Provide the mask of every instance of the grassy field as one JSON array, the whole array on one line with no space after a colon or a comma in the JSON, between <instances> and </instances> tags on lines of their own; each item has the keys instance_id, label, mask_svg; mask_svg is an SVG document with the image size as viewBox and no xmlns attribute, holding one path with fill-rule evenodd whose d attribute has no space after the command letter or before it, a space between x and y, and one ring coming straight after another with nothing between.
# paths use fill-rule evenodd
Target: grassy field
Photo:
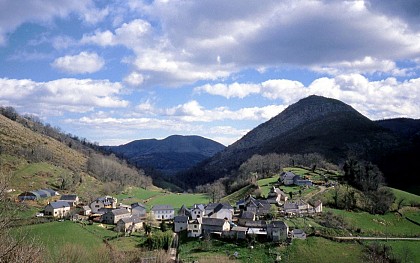
<instances>
[{"instance_id":1,"label":"grassy field","mask_svg":"<svg viewBox=\"0 0 420 263\"><path fill-rule=\"evenodd\" d=\"M277 183L278 179L279 179L279 175L276 175L276 176L259 180L257 182L260 188L262 196L267 196L274 184Z\"/></svg>"},{"instance_id":2,"label":"grassy field","mask_svg":"<svg viewBox=\"0 0 420 263\"><path fill-rule=\"evenodd\" d=\"M390 188L395 195L396 197L396 202L403 200L403 205L420 205L420 196L403 191L398 189L392 188Z\"/></svg>"},{"instance_id":3,"label":"grassy field","mask_svg":"<svg viewBox=\"0 0 420 263\"><path fill-rule=\"evenodd\" d=\"M179 208L183 205L190 207L195 204L201 203L205 204L209 203L210 199L208 195L204 194L175 193L172 193L156 187L148 189L136 188L131 189L125 193L116 196L121 203L130 204L136 202L140 202L145 204L148 209L157 204L165 204L172 205L175 209Z\"/></svg>"},{"instance_id":4,"label":"grassy field","mask_svg":"<svg viewBox=\"0 0 420 263\"><path fill-rule=\"evenodd\" d=\"M393 254L396 258L401 260L401 262L420 262L420 251L419 247L420 243L419 241L388 241L384 242L379 242L389 246L392 248L392 252ZM367 244L370 242L364 242Z\"/></svg>"},{"instance_id":5,"label":"grassy field","mask_svg":"<svg viewBox=\"0 0 420 263\"><path fill-rule=\"evenodd\" d=\"M244 198L253 192L255 189L252 185L248 185L244 187L221 199L223 200L220 201L230 203L231 205L235 205L237 201L238 201Z\"/></svg>"},{"instance_id":6,"label":"grassy field","mask_svg":"<svg viewBox=\"0 0 420 263\"><path fill-rule=\"evenodd\" d=\"M342 263L351 262L361 262L361 254L364 247L356 243L341 243L335 242L319 237L309 237L305 240L294 240L291 246L287 247L283 247L279 249L282 253L282 258L287 262L305 263L308 262L320 262L324 263L333 262L338 262Z\"/></svg>"},{"instance_id":7,"label":"grassy field","mask_svg":"<svg viewBox=\"0 0 420 263\"><path fill-rule=\"evenodd\" d=\"M373 215L366 212L353 212L335 209L327 208L326 207L325 211L331 211L336 214L343 216L345 220L351 228L362 230L361 235L372 236L409 236L411 237L420 236L420 226L414 224L406 220L396 213L388 213L384 215Z\"/></svg>"},{"instance_id":8,"label":"grassy field","mask_svg":"<svg viewBox=\"0 0 420 263\"><path fill-rule=\"evenodd\" d=\"M239 244L235 244L235 242L228 242L217 240L206 241L196 240L191 240L180 245L180 259L190 262L194 260L198 260L202 263L202 259L206 259L206 262L218 262L215 260L222 258L226 259L227 258L236 259L232 256L236 251L238 255L236 262L254 262L259 263L272 262L276 259L276 255L269 252L276 249L271 244L256 244L253 249L249 248L248 244L244 243ZM235 262L233 259L232 262Z\"/></svg>"},{"instance_id":9,"label":"grassy field","mask_svg":"<svg viewBox=\"0 0 420 263\"><path fill-rule=\"evenodd\" d=\"M34 237L37 243L46 248L50 255L52 261L60 259L60 254L65 248L70 249L72 245L76 244L81 251L90 252L88 253L78 253L83 257L82 259L87 262L97 262L97 258L98 254L105 246L101 238L85 230L76 223L68 221L62 222L54 222L42 224L26 226L14 229L16 235L23 233L31 237Z\"/></svg>"}]
</instances>

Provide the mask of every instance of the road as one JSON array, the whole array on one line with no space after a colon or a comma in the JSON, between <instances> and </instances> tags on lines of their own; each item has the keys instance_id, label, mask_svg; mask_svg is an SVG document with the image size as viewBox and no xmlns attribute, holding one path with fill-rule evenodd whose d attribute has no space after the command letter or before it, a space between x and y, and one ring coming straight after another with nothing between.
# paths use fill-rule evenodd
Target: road
<instances>
[{"instance_id":1,"label":"road","mask_svg":"<svg viewBox=\"0 0 420 263\"><path fill-rule=\"evenodd\" d=\"M345 237L335 237L336 239L347 240L393 240L410 241L420 241L420 238L413 238L395 237L363 237L355 236L357 237L352 236L349 236Z\"/></svg>"}]
</instances>

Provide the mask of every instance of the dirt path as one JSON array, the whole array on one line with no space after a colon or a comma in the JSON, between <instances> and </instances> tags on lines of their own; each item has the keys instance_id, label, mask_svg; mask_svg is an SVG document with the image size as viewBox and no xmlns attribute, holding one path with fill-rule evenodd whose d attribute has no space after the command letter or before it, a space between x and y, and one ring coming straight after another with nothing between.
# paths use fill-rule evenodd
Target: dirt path
<instances>
[{"instance_id":1,"label":"dirt path","mask_svg":"<svg viewBox=\"0 0 420 263\"><path fill-rule=\"evenodd\" d=\"M305 196L305 201L307 201L311 199L312 197L325 191L326 189L327 191L327 187L323 186L319 186L320 189L318 191L314 191Z\"/></svg>"}]
</instances>

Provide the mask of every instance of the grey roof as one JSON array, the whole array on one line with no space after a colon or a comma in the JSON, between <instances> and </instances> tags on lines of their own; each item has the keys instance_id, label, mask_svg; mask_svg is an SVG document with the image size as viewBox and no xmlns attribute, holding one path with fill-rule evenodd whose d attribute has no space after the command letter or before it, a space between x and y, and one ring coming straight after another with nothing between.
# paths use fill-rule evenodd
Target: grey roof
<instances>
[{"instance_id":1,"label":"grey roof","mask_svg":"<svg viewBox=\"0 0 420 263\"><path fill-rule=\"evenodd\" d=\"M109 212L115 215L118 215L129 214L129 211L127 209L123 208L119 209L115 209Z\"/></svg>"},{"instance_id":2,"label":"grey roof","mask_svg":"<svg viewBox=\"0 0 420 263\"><path fill-rule=\"evenodd\" d=\"M188 216L184 216L180 215L179 216L175 216L174 218L174 222L184 222L184 223L188 222Z\"/></svg>"},{"instance_id":3,"label":"grey roof","mask_svg":"<svg viewBox=\"0 0 420 263\"><path fill-rule=\"evenodd\" d=\"M212 218L202 218L202 224L205 225L218 226L222 226L225 222L225 220L224 219Z\"/></svg>"},{"instance_id":4,"label":"grey roof","mask_svg":"<svg viewBox=\"0 0 420 263\"><path fill-rule=\"evenodd\" d=\"M53 207L55 209L66 207L70 207L71 206L67 203L69 202L61 201L54 201L56 202L51 202L49 205Z\"/></svg>"},{"instance_id":5,"label":"grey roof","mask_svg":"<svg viewBox=\"0 0 420 263\"><path fill-rule=\"evenodd\" d=\"M285 222L281 221L273 221L268 224L266 225L271 227L274 228L279 228L284 229L288 228L287 224Z\"/></svg>"},{"instance_id":6,"label":"grey roof","mask_svg":"<svg viewBox=\"0 0 420 263\"><path fill-rule=\"evenodd\" d=\"M100 197L96 199L96 201L100 201L101 202L105 205L109 205L113 204L116 200L112 197L110 196L106 196L104 197Z\"/></svg>"},{"instance_id":7,"label":"grey roof","mask_svg":"<svg viewBox=\"0 0 420 263\"><path fill-rule=\"evenodd\" d=\"M140 223L141 221L141 219L137 216L134 215L132 216L120 219L122 222L127 223Z\"/></svg>"},{"instance_id":8,"label":"grey roof","mask_svg":"<svg viewBox=\"0 0 420 263\"><path fill-rule=\"evenodd\" d=\"M73 195L75 194L71 195L62 195L60 198L60 200L75 200L77 199L77 195Z\"/></svg>"},{"instance_id":9,"label":"grey roof","mask_svg":"<svg viewBox=\"0 0 420 263\"><path fill-rule=\"evenodd\" d=\"M206 210L205 209L205 206L202 204L194 204L192 209L198 209L202 211Z\"/></svg>"},{"instance_id":10,"label":"grey roof","mask_svg":"<svg viewBox=\"0 0 420 263\"><path fill-rule=\"evenodd\" d=\"M305 232L301 229L295 229L291 231L293 232L291 233L299 235L300 234L305 234Z\"/></svg>"},{"instance_id":11,"label":"grey roof","mask_svg":"<svg viewBox=\"0 0 420 263\"><path fill-rule=\"evenodd\" d=\"M174 210L173 206L169 205L154 205L151 210L153 211L166 210Z\"/></svg>"},{"instance_id":12,"label":"grey roof","mask_svg":"<svg viewBox=\"0 0 420 263\"><path fill-rule=\"evenodd\" d=\"M132 203L131 206L131 208L135 208L140 207L146 209L146 206L144 204L137 202L136 203Z\"/></svg>"},{"instance_id":13,"label":"grey roof","mask_svg":"<svg viewBox=\"0 0 420 263\"><path fill-rule=\"evenodd\" d=\"M249 230L248 229L247 227L235 226L233 227L232 227L231 231L245 232Z\"/></svg>"},{"instance_id":14,"label":"grey roof","mask_svg":"<svg viewBox=\"0 0 420 263\"><path fill-rule=\"evenodd\" d=\"M255 218L255 214L251 211L242 211L240 217L242 219L253 219Z\"/></svg>"},{"instance_id":15,"label":"grey roof","mask_svg":"<svg viewBox=\"0 0 420 263\"><path fill-rule=\"evenodd\" d=\"M184 216L189 215L191 214L191 210L189 209L184 205L182 205L182 206L178 211L178 215L180 215Z\"/></svg>"},{"instance_id":16,"label":"grey roof","mask_svg":"<svg viewBox=\"0 0 420 263\"><path fill-rule=\"evenodd\" d=\"M296 176L293 172L287 171L289 172L284 172L281 176L281 177L283 180L287 179L291 180L292 179Z\"/></svg>"}]
</instances>

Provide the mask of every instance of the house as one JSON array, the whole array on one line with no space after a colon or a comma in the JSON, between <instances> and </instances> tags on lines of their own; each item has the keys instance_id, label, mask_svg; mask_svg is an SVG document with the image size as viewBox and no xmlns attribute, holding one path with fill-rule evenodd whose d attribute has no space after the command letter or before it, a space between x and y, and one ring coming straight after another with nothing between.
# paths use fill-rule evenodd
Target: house
<instances>
[{"instance_id":1,"label":"house","mask_svg":"<svg viewBox=\"0 0 420 263\"><path fill-rule=\"evenodd\" d=\"M201 226L203 234L204 233L221 233L225 231L229 231L230 229L230 225L228 221L229 220L224 219L214 218L208 218L204 217L203 219L202 217L202 222Z\"/></svg>"},{"instance_id":2,"label":"house","mask_svg":"<svg viewBox=\"0 0 420 263\"><path fill-rule=\"evenodd\" d=\"M321 213L323 208L322 205L322 204L321 200L316 200L318 201L315 201L312 205L315 211L315 213Z\"/></svg>"},{"instance_id":3,"label":"house","mask_svg":"<svg viewBox=\"0 0 420 263\"><path fill-rule=\"evenodd\" d=\"M282 204L287 201L288 197L283 191L278 188L273 186L268 194L267 201L271 204Z\"/></svg>"},{"instance_id":4,"label":"house","mask_svg":"<svg viewBox=\"0 0 420 263\"><path fill-rule=\"evenodd\" d=\"M112 209L116 209L117 205L117 199L110 196L104 196L106 197L102 197L98 198L90 204L90 207L92 211L92 213L96 214L99 210L103 208Z\"/></svg>"},{"instance_id":5,"label":"house","mask_svg":"<svg viewBox=\"0 0 420 263\"><path fill-rule=\"evenodd\" d=\"M306 179L302 179L300 176L296 175L293 179L293 183L294 185L303 186L312 186L313 184L314 183L310 180Z\"/></svg>"},{"instance_id":6,"label":"house","mask_svg":"<svg viewBox=\"0 0 420 263\"><path fill-rule=\"evenodd\" d=\"M283 172L280 176L279 180L282 184L287 185L293 185L294 183L294 179L296 175L293 173L289 171L285 172Z\"/></svg>"},{"instance_id":7,"label":"house","mask_svg":"<svg viewBox=\"0 0 420 263\"><path fill-rule=\"evenodd\" d=\"M261 200L253 198L246 205L245 210L253 212L256 216L264 216L270 213L271 205L267 200Z\"/></svg>"},{"instance_id":8,"label":"house","mask_svg":"<svg viewBox=\"0 0 420 263\"><path fill-rule=\"evenodd\" d=\"M291 231L292 240L293 239L306 239L306 234L303 230L299 229L295 229Z\"/></svg>"},{"instance_id":9,"label":"house","mask_svg":"<svg viewBox=\"0 0 420 263\"><path fill-rule=\"evenodd\" d=\"M289 185L309 186L311 186L313 185L312 181L307 179L303 179L299 176L289 171L287 172L283 172L280 176L279 181L286 186Z\"/></svg>"},{"instance_id":10,"label":"house","mask_svg":"<svg viewBox=\"0 0 420 263\"><path fill-rule=\"evenodd\" d=\"M119 203L117 207L119 209L125 209L129 212L131 213L132 207L131 209L131 205L127 205L125 204Z\"/></svg>"},{"instance_id":11,"label":"house","mask_svg":"<svg viewBox=\"0 0 420 263\"><path fill-rule=\"evenodd\" d=\"M137 231L143 227L143 221L137 216L128 216L130 217L120 218L116 224L116 226L115 231L120 232L133 232Z\"/></svg>"},{"instance_id":12,"label":"house","mask_svg":"<svg viewBox=\"0 0 420 263\"><path fill-rule=\"evenodd\" d=\"M106 224L116 224L119 220L123 218L127 218L131 216L130 212L123 208L119 209L115 209L107 212L101 216L101 221Z\"/></svg>"},{"instance_id":13,"label":"house","mask_svg":"<svg viewBox=\"0 0 420 263\"><path fill-rule=\"evenodd\" d=\"M207 214L207 217L212 218L223 219L227 219L228 221L232 221L233 213L233 208L229 205L224 204L220 203L221 204L217 204L211 212Z\"/></svg>"},{"instance_id":14,"label":"house","mask_svg":"<svg viewBox=\"0 0 420 263\"><path fill-rule=\"evenodd\" d=\"M194 205L190 211L191 220L192 219L194 219L202 217L205 215L205 208L203 204L194 204Z\"/></svg>"},{"instance_id":15,"label":"house","mask_svg":"<svg viewBox=\"0 0 420 263\"><path fill-rule=\"evenodd\" d=\"M238 219L238 225L245 226L248 221L255 221L255 213L251 211L246 211L242 210L240 215Z\"/></svg>"},{"instance_id":16,"label":"house","mask_svg":"<svg viewBox=\"0 0 420 263\"><path fill-rule=\"evenodd\" d=\"M223 237L226 237L234 239L246 239L248 229L247 227L235 226L233 227L232 227L230 231L224 231L223 233Z\"/></svg>"},{"instance_id":17,"label":"house","mask_svg":"<svg viewBox=\"0 0 420 263\"><path fill-rule=\"evenodd\" d=\"M180 209L178 211L177 215L187 216L190 217L191 213L190 209L189 209L184 205L182 205Z\"/></svg>"},{"instance_id":18,"label":"house","mask_svg":"<svg viewBox=\"0 0 420 263\"><path fill-rule=\"evenodd\" d=\"M174 218L174 208L170 205L154 205L151 210L152 214L154 215L155 219L160 220L170 220Z\"/></svg>"},{"instance_id":19,"label":"house","mask_svg":"<svg viewBox=\"0 0 420 263\"><path fill-rule=\"evenodd\" d=\"M47 216L51 216L59 218L62 218L68 215L70 211L70 206L68 202L64 201L56 201L48 204L44 209L44 215Z\"/></svg>"},{"instance_id":20,"label":"house","mask_svg":"<svg viewBox=\"0 0 420 263\"><path fill-rule=\"evenodd\" d=\"M91 214L91 208L88 206L83 206L81 211L80 213L85 216L87 216Z\"/></svg>"},{"instance_id":21,"label":"house","mask_svg":"<svg viewBox=\"0 0 420 263\"><path fill-rule=\"evenodd\" d=\"M21 193L18 197L19 201L32 200L37 200L50 197L57 196L60 194L54 190L50 189L40 189L38 190Z\"/></svg>"},{"instance_id":22,"label":"house","mask_svg":"<svg viewBox=\"0 0 420 263\"><path fill-rule=\"evenodd\" d=\"M307 214L311 214L315 213L315 208L303 200L301 199L302 200L293 201L289 201L284 204L283 211L285 214L294 215ZM322 202L321 204L321 211L322 209Z\"/></svg>"},{"instance_id":23,"label":"house","mask_svg":"<svg viewBox=\"0 0 420 263\"><path fill-rule=\"evenodd\" d=\"M131 205L131 213L133 216L137 216L141 219L145 219L147 215L147 213L145 205L137 202L132 204Z\"/></svg>"},{"instance_id":24,"label":"house","mask_svg":"<svg viewBox=\"0 0 420 263\"><path fill-rule=\"evenodd\" d=\"M272 241L277 242L285 241L287 239L289 232L289 228L285 222L281 221L273 221L267 224L267 238Z\"/></svg>"},{"instance_id":25,"label":"house","mask_svg":"<svg viewBox=\"0 0 420 263\"><path fill-rule=\"evenodd\" d=\"M189 221L187 227L187 236L190 237L197 237L201 236L202 232L202 218L197 218L197 219Z\"/></svg>"},{"instance_id":26,"label":"house","mask_svg":"<svg viewBox=\"0 0 420 263\"><path fill-rule=\"evenodd\" d=\"M71 194L73 195L62 195L60 198L61 201L65 201L68 202L71 207L75 207L79 202L79 197L77 195Z\"/></svg>"},{"instance_id":27,"label":"house","mask_svg":"<svg viewBox=\"0 0 420 263\"><path fill-rule=\"evenodd\" d=\"M188 216L184 216L180 215L174 217L174 232L178 233L179 232L187 230L188 224Z\"/></svg>"}]
</instances>

